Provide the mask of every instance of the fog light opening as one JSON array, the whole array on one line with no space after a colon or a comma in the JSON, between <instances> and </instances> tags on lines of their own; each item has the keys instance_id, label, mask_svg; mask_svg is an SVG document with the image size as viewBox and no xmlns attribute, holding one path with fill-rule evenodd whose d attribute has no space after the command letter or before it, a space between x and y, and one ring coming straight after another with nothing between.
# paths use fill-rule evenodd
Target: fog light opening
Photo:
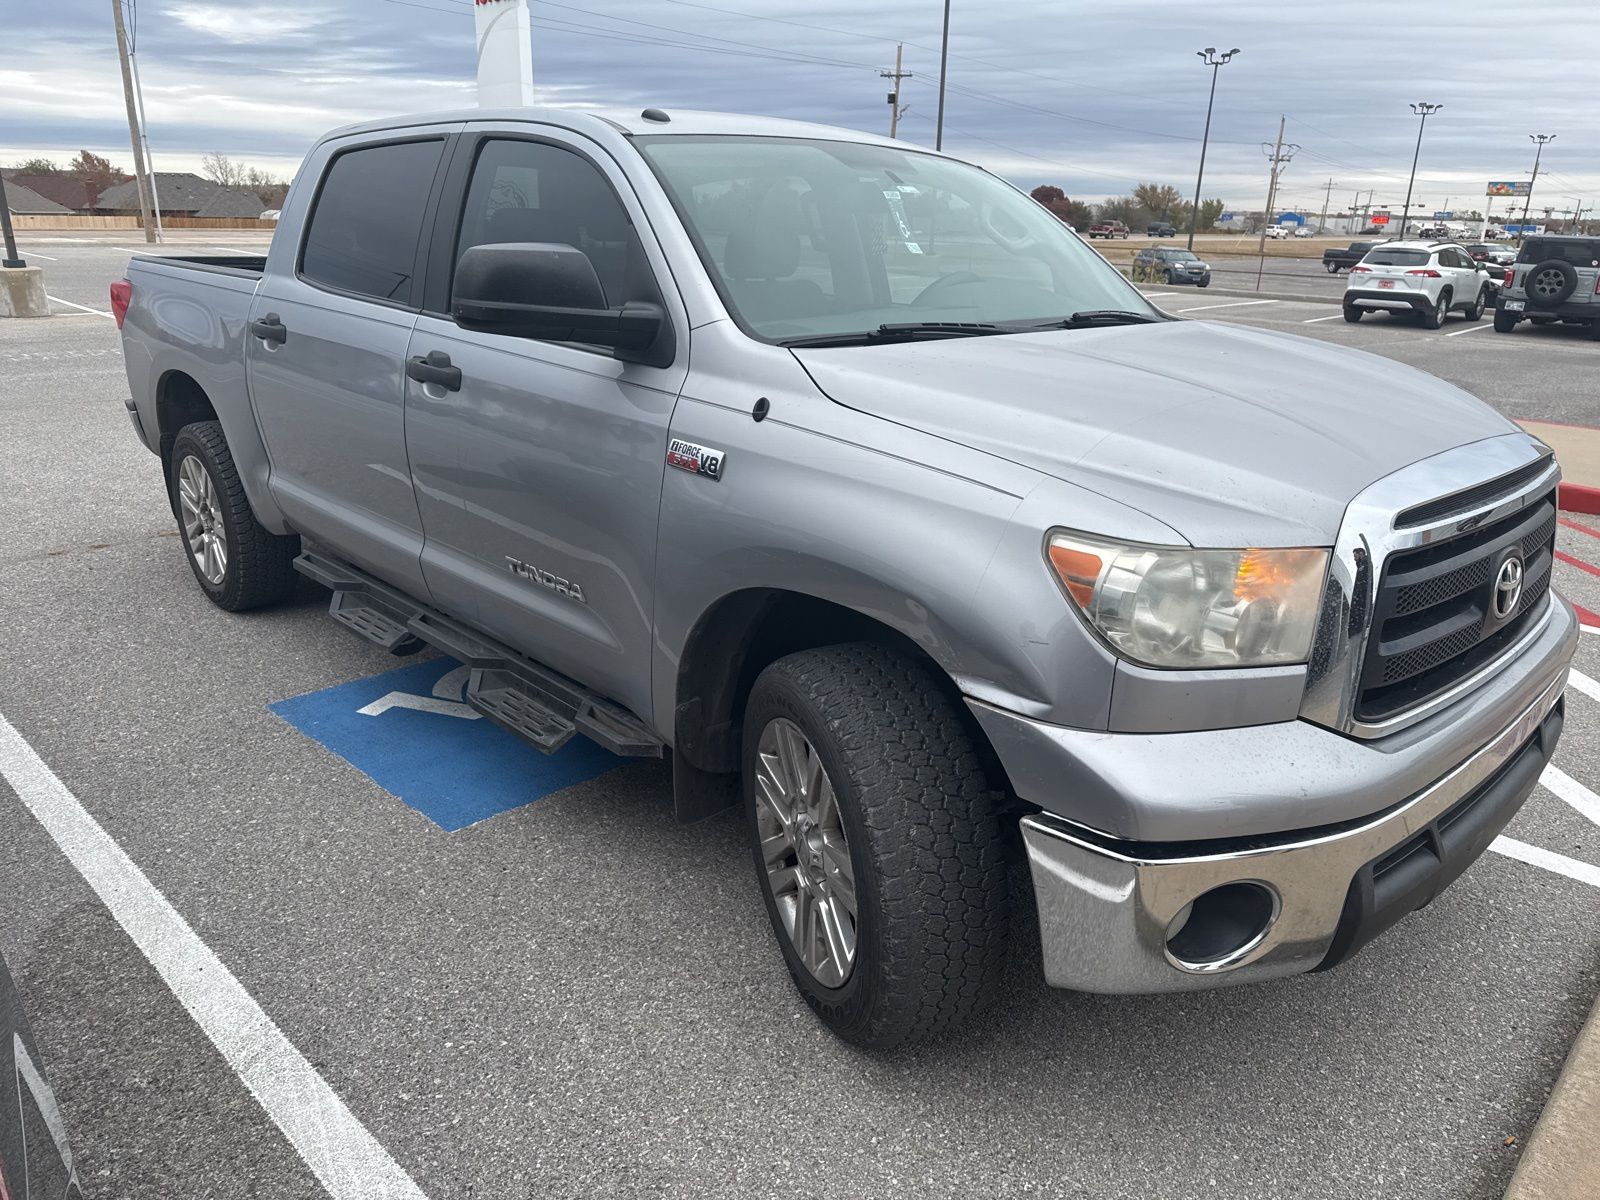
<instances>
[{"instance_id":1,"label":"fog light opening","mask_svg":"<svg viewBox=\"0 0 1600 1200\"><path fill-rule=\"evenodd\" d=\"M1181 910L1168 925L1166 936L1166 955L1180 968L1192 971L1217 971L1231 968L1260 943L1276 920L1280 909L1280 899L1275 889L1261 882L1241 881L1224 885L1202 894Z\"/></svg>"}]
</instances>

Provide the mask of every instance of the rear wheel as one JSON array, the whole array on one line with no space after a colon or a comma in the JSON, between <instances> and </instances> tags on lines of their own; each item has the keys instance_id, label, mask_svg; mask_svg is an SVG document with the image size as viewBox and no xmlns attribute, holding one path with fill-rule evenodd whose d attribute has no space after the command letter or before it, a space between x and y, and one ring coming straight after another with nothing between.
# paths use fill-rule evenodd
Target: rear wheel
<instances>
[{"instance_id":1,"label":"rear wheel","mask_svg":"<svg viewBox=\"0 0 1600 1200\"><path fill-rule=\"evenodd\" d=\"M180 526L189 563L201 588L214 603L227 611L241 611L281 601L293 591L294 582L293 561L299 551L299 537L273 535L257 522L246 497L219 422L209 421L190 424L180 430L172 448L170 485L172 504Z\"/></svg>"},{"instance_id":2,"label":"rear wheel","mask_svg":"<svg viewBox=\"0 0 1600 1200\"><path fill-rule=\"evenodd\" d=\"M1330 262L1324 264L1326 269L1330 274L1337 275L1340 269L1337 263Z\"/></svg>"},{"instance_id":3,"label":"rear wheel","mask_svg":"<svg viewBox=\"0 0 1600 1200\"><path fill-rule=\"evenodd\" d=\"M888 1047L922 1039L959 1026L988 1000L1003 965L1009 909L1007 854L999 803L950 698L929 669L912 658L878 646L856 644L805 651L774 662L757 678L744 713L743 771L745 802L763 900L790 974L805 1001L836 1035L859 1046Z\"/></svg>"},{"instance_id":4,"label":"rear wheel","mask_svg":"<svg viewBox=\"0 0 1600 1200\"><path fill-rule=\"evenodd\" d=\"M1493 329L1499 333L1509 333L1514 331L1518 323L1518 318L1513 314L1497 309L1493 318Z\"/></svg>"},{"instance_id":5,"label":"rear wheel","mask_svg":"<svg viewBox=\"0 0 1600 1200\"><path fill-rule=\"evenodd\" d=\"M1481 320L1487 306L1487 288L1480 288L1473 305L1464 314L1466 322L1476 322Z\"/></svg>"},{"instance_id":6,"label":"rear wheel","mask_svg":"<svg viewBox=\"0 0 1600 1200\"><path fill-rule=\"evenodd\" d=\"M1452 291L1447 288L1442 290L1436 303L1431 310L1426 310L1421 314L1423 322L1427 327L1434 329L1442 328L1446 321L1452 302Z\"/></svg>"},{"instance_id":7,"label":"rear wheel","mask_svg":"<svg viewBox=\"0 0 1600 1200\"><path fill-rule=\"evenodd\" d=\"M1346 303L1343 306L1343 314L1346 321L1352 323L1356 323L1360 321L1365 314L1365 310L1359 307Z\"/></svg>"}]
</instances>

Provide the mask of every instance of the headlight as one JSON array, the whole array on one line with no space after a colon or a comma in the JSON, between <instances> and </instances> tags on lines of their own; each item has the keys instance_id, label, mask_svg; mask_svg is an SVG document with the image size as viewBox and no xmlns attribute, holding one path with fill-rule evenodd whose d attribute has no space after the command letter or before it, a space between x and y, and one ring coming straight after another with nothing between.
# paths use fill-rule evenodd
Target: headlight
<instances>
[{"instance_id":1,"label":"headlight","mask_svg":"<svg viewBox=\"0 0 1600 1200\"><path fill-rule=\"evenodd\" d=\"M1047 556L1068 595L1096 631L1123 657L1153 667L1195 669L1260 666L1306 662L1315 630L1329 552L1324 548L1209 550L1116 543L1077 533L1057 531L1048 538Z\"/></svg>"}]
</instances>

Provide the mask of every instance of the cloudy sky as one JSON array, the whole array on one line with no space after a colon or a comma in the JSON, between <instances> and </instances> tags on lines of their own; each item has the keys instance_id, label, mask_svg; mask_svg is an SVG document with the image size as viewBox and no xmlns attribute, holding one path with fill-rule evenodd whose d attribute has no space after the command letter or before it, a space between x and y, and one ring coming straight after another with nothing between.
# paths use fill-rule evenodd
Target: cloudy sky
<instances>
[{"instance_id":1,"label":"cloudy sky","mask_svg":"<svg viewBox=\"0 0 1600 1200\"><path fill-rule=\"evenodd\" d=\"M1446 105L1428 123L1417 187L1420 207L1479 207L1486 179L1525 179L1532 165L1531 131L1558 134L1544 155L1538 199L1559 209L1600 202L1600 122L1594 117L1600 29L1596 0L1341 0L1340 4L1299 0L954 0L944 146L1027 185L1050 181L1085 199L1124 192L1141 179L1193 189L1209 74L1194 52L1208 45L1243 50L1221 73L1205 191L1235 207L1261 207L1267 182L1262 145L1287 115L1287 140L1300 146L1284 175L1284 202L1319 209L1329 179L1335 208L1372 189L1377 205L1403 202L1417 125L1407 102L1425 100ZM137 47L157 168L190 170L211 149L287 176L325 128L372 116L473 104L472 0L137 0ZM560 105L678 106L766 113L887 131L886 82L877 76L903 40L908 70L902 137L933 144L941 2L933 0L533 0L535 84L545 102ZM38 153L65 159L84 146L130 163L109 0L6 0L6 53L0 59L0 164Z\"/></svg>"}]
</instances>

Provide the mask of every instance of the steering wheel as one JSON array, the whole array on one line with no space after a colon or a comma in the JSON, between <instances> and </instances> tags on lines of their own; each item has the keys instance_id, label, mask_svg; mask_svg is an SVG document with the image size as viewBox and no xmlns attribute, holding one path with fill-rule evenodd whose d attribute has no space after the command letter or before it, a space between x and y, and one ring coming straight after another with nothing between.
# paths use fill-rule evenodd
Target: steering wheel
<instances>
[{"instance_id":1,"label":"steering wheel","mask_svg":"<svg viewBox=\"0 0 1600 1200\"><path fill-rule=\"evenodd\" d=\"M983 283L981 277L967 269L942 276L923 288L912 302L913 307L932 303L940 291L947 288L966 284Z\"/></svg>"},{"instance_id":2,"label":"steering wheel","mask_svg":"<svg viewBox=\"0 0 1600 1200\"><path fill-rule=\"evenodd\" d=\"M979 225L985 233L1005 249L1014 254L1022 253L1034 246L1036 242L1035 236L1026 232L1016 237L1003 233L994 223L995 208L993 204L986 202L979 207Z\"/></svg>"}]
</instances>

